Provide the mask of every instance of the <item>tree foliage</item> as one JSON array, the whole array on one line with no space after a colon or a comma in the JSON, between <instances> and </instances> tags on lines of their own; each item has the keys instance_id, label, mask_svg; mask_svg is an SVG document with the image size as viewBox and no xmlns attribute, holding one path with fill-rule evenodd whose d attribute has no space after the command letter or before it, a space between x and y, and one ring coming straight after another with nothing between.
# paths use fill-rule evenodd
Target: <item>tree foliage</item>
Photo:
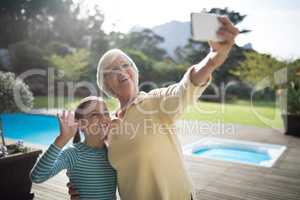
<instances>
[{"instance_id":1,"label":"tree foliage","mask_svg":"<svg viewBox=\"0 0 300 200\"><path fill-rule=\"evenodd\" d=\"M246 52L245 55L245 60L240 63L238 68L231 70L232 74L237 76L242 80L254 86L265 78L267 78L271 81L271 85L272 89L275 89L276 87L275 81L274 76L275 78L275 72L278 71L284 67L286 67L286 63L279 61L271 56L266 54L262 54L255 52Z\"/></svg>"},{"instance_id":2,"label":"tree foliage","mask_svg":"<svg viewBox=\"0 0 300 200\"><path fill-rule=\"evenodd\" d=\"M85 49L79 49L79 50L71 54L65 55L67 56L62 56L54 54L50 56L49 61L53 67L54 67L59 70L61 70L64 74L64 78L66 78L69 80L77 81L78 80L87 72L88 68L87 69L89 62L88 63L89 56L89 52Z\"/></svg>"},{"instance_id":3,"label":"tree foliage","mask_svg":"<svg viewBox=\"0 0 300 200\"><path fill-rule=\"evenodd\" d=\"M210 48L207 42L197 42L190 39L188 43L185 47L181 48L179 47L175 50L175 54L179 63L187 63L188 65L192 65L200 62L209 52ZM244 52L251 51L253 50L247 50L240 47L235 44L232 49L228 59L226 61L222 66L222 67L217 70L214 77L214 82L219 85L222 82L227 82L233 79L238 79L235 75L230 73L229 71L237 67L238 67L238 63L245 59ZM222 15L226 15L235 25L241 22L245 19L246 15L243 15L238 12L232 11L227 8L222 9L220 8L213 8L208 12ZM250 32L250 30L244 30L240 33L245 33Z\"/></svg>"},{"instance_id":4,"label":"tree foliage","mask_svg":"<svg viewBox=\"0 0 300 200\"><path fill-rule=\"evenodd\" d=\"M0 33L0 48L7 48L11 44L29 38L32 33L37 29L38 25L40 26L43 24L44 27L50 23L53 16L60 12L64 12L69 11L62 5L70 5L70 0L64 3L62 0L46 0L42 1L38 0L4 0L0 2L0 22L1 26Z\"/></svg>"},{"instance_id":5,"label":"tree foliage","mask_svg":"<svg viewBox=\"0 0 300 200\"><path fill-rule=\"evenodd\" d=\"M11 45L9 49L11 58L11 64L14 72L18 75L27 70L32 69L47 69L48 65L47 61L44 57L45 55L43 50L37 46L33 44L28 41L21 41Z\"/></svg>"},{"instance_id":6,"label":"tree foliage","mask_svg":"<svg viewBox=\"0 0 300 200\"><path fill-rule=\"evenodd\" d=\"M151 81L156 83L160 86L166 82L171 83L178 82L188 67L201 61L210 50L208 43L204 42L197 42L190 40L185 47L176 49L176 62L167 56L165 49L161 48L164 38L156 34L150 29L126 33L114 32L107 34L102 29L104 15L98 5L85 11L82 6L87 0L74 1L70 0L5 0L0 2L0 49L4 49L11 61L9 67L0 63L0 70L11 71L18 75L27 70L34 68L45 69L52 67L64 72L64 79L60 77L60 81L65 80L79 81L87 79L95 81L96 66L99 59L108 49L119 48L125 51L135 62L140 72L140 83ZM218 86L223 82L227 83L232 80L238 80L253 84L265 77L272 76L273 72L281 68L286 63L278 61L270 56L234 45L228 59L214 74L214 81ZM33 77L25 81L36 94L44 95L47 90L47 77ZM226 8L212 8L209 12L228 16L234 24L240 24L247 16ZM232 94L249 93L243 86L237 90L231 86ZM143 86L143 90L150 90L152 86ZM288 66L296 66L300 63L289 63ZM251 30L243 29L240 33L246 33Z\"/></svg>"},{"instance_id":7,"label":"tree foliage","mask_svg":"<svg viewBox=\"0 0 300 200\"><path fill-rule=\"evenodd\" d=\"M111 32L110 39L112 40L111 45L112 46L123 49L125 48L138 50L142 52L146 55L155 60L159 60L159 61L164 59L166 55L166 51L162 48L158 46L164 41L164 38L156 34L150 29L144 29L144 30L137 32L131 32L127 34L117 33L113 32L112 34Z\"/></svg>"},{"instance_id":8,"label":"tree foliage","mask_svg":"<svg viewBox=\"0 0 300 200\"><path fill-rule=\"evenodd\" d=\"M234 25L238 24L238 23L242 22L247 15L242 15L238 12L237 12L230 10L226 7L227 8L213 8L208 12L210 13L222 15L226 15ZM251 32L251 30L245 29L243 30L241 30L240 33L246 33Z\"/></svg>"},{"instance_id":9,"label":"tree foliage","mask_svg":"<svg viewBox=\"0 0 300 200\"><path fill-rule=\"evenodd\" d=\"M283 89L286 89L287 91L287 97L286 99L282 98L287 101L285 102L287 106L287 110L285 112L292 114L300 114L300 59L298 59L294 61L289 63L287 66L288 66L288 79L287 83L283 85Z\"/></svg>"}]
</instances>

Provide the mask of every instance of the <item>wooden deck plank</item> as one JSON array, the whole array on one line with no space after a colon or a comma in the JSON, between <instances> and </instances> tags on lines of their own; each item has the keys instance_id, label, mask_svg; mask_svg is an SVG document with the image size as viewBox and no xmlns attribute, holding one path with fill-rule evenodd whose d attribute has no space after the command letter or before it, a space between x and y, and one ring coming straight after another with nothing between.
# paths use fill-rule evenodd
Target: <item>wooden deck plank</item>
<instances>
[{"instance_id":1,"label":"wooden deck plank","mask_svg":"<svg viewBox=\"0 0 300 200\"><path fill-rule=\"evenodd\" d=\"M201 158L185 157L185 162L188 170L195 184L197 197L194 199L209 200L300 200L300 138L284 135L271 129L238 126L236 134L212 136L217 137L221 137L235 139L244 139L259 142L287 145L287 149L272 168L267 168L213 160ZM60 199L68 199L66 184L68 180L64 172L42 184L33 184L33 190L37 200ZM183 144L194 142L197 138L199 139L210 134L193 135L191 134L188 136L180 136Z\"/></svg>"}]
</instances>

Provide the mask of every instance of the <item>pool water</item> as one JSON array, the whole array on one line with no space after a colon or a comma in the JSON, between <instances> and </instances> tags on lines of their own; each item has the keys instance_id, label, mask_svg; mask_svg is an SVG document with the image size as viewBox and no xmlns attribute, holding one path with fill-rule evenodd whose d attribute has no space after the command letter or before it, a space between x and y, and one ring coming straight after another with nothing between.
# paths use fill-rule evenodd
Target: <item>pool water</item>
<instances>
[{"instance_id":1,"label":"pool water","mask_svg":"<svg viewBox=\"0 0 300 200\"><path fill-rule=\"evenodd\" d=\"M205 158L217 160L228 161L259 166L266 167L272 167L285 150L287 146L280 145L261 143L239 140L226 139L210 137L206 137L194 143L184 146L183 151L184 154L189 156Z\"/></svg>"},{"instance_id":2,"label":"pool water","mask_svg":"<svg viewBox=\"0 0 300 200\"><path fill-rule=\"evenodd\" d=\"M267 154L265 153L252 151L243 149L236 148L218 147L220 148L209 149L205 148L195 152L192 154L208 158L220 159L230 161L241 161L245 163L251 163L259 164L262 162L270 160L272 158Z\"/></svg>"},{"instance_id":3,"label":"pool water","mask_svg":"<svg viewBox=\"0 0 300 200\"><path fill-rule=\"evenodd\" d=\"M0 115L1 123L4 136L11 139L18 140L22 140L25 142L31 143L33 144L48 145L54 142L55 138L59 135L60 128L58 119L56 116L46 115L27 114L19 113L13 114L4 114Z\"/></svg>"}]
</instances>

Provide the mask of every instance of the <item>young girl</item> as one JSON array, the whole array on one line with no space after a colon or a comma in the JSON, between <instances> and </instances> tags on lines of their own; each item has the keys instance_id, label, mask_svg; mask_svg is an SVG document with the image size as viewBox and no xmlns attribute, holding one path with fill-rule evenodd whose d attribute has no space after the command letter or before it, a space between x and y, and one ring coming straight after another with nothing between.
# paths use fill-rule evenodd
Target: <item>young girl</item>
<instances>
[{"instance_id":1,"label":"young girl","mask_svg":"<svg viewBox=\"0 0 300 200\"><path fill-rule=\"evenodd\" d=\"M31 178L34 183L41 183L54 176L64 169L67 169L67 175L74 186L79 193L81 199L112 200L116 198L116 172L109 163L107 156L107 148L105 142L106 135L111 121L108 110L103 100L97 97L91 97L83 98L79 104L75 112L75 121L74 118L74 114L70 112L63 112L59 117L61 132L54 142L40 159L34 168L31 174ZM73 141L74 145L63 150L62 149L69 141L69 140L74 137ZM80 142L80 131L84 132L85 139L84 142Z\"/></svg>"}]
</instances>

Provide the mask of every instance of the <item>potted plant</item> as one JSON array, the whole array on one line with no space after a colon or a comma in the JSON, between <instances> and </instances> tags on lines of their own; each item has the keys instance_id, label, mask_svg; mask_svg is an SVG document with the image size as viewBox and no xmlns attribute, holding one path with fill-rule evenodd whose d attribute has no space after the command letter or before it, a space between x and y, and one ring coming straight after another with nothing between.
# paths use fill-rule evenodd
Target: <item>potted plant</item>
<instances>
[{"instance_id":1,"label":"potted plant","mask_svg":"<svg viewBox=\"0 0 300 200\"><path fill-rule=\"evenodd\" d=\"M298 136L300 136L300 90L299 86L296 86L293 82L289 84L289 85L286 92L287 92L287 96L286 112L282 113L282 116L284 124L286 134Z\"/></svg>"},{"instance_id":2,"label":"potted plant","mask_svg":"<svg viewBox=\"0 0 300 200\"><path fill-rule=\"evenodd\" d=\"M19 199L26 200L33 199L33 194L30 194L31 190L32 183L29 176L30 172L36 161L39 155L43 151L39 150L33 149L24 146L23 142L18 142L10 144L6 144L5 139L5 132L2 131L1 120L0 121L0 133L1 137L0 148L0 199L10 199L8 200ZM19 112L20 110L15 102L14 95L14 88L18 87L19 97L22 101L24 105L30 107L32 106L33 98L32 94L26 85L20 80L15 79L14 74L10 73L4 73L0 71L0 120L3 113Z\"/></svg>"},{"instance_id":3,"label":"potted plant","mask_svg":"<svg viewBox=\"0 0 300 200\"><path fill-rule=\"evenodd\" d=\"M288 81L284 88L286 92L284 93L284 97L282 98L284 107L282 115L283 120L285 129L285 133L289 135L299 136L300 138L300 66L299 61L295 61L291 67L289 67L288 74Z\"/></svg>"},{"instance_id":4,"label":"potted plant","mask_svg":"<svg viewBox=\"0 0 300 200\"><path fill-rule=\"evenodd\" d=\"M39 150L35 150L24 146L21 141L16 144L4 145L0 146L1 150L0 151L0 177L1 175L0 184L0 189L1 199L22 199L26 200L33 199L34 195L31 193L31 189L32 183L29 176L30 172L34 165L39 155L43 151Z\"/></svg>"}]
</instances>

